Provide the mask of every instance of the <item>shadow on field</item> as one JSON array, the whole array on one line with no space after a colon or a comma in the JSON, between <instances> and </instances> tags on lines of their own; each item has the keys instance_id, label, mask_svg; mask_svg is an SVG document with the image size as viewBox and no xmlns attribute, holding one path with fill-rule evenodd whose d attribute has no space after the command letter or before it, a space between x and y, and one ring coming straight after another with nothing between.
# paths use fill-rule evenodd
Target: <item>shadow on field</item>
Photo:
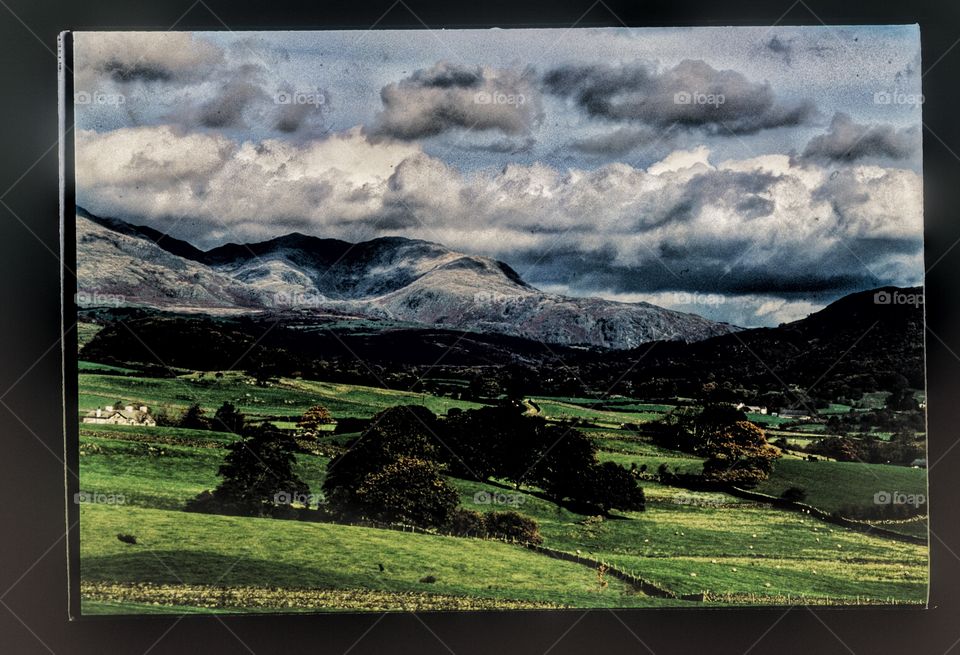
<instances>
[{"instance_id":1,"label":"shadow on field","mask_svg":"<svg viewBox=\"0 0 960 655\"><path fill-rule=\"evenodd\" d=\"M585 516L593 516L602 515L605 519L612 520L632 520L631 517L608 513L596 506L584 503L577 503L566 499L559 501L543 492L527 488L519 490L523 494L535 497L542 500L559 506L571 512ZM468 479L472 482L477 482L482 484L496 487L513 492L519 491L514 486L494 480L488 479L482 480Z\"/></svg>"},{"instance_id":2,"label":"shadow on field","mask_svg":"<svg viewBox=\"0 0 960 655\"><path fill-rule=\"evenodd\" d=\"M82 558L80 578L84 581L100 581L142 583L243 585L260 586L266 585L295 588L312 587L354 587L358 581L357 571L349 575L328 571L312 570L303 566L243 555L238 557L203 551L177 550L155 551L132 545L130 553ZM374 572L375 567L371 566L370 579L380 578Z\"/></svg>"}]
</instances>

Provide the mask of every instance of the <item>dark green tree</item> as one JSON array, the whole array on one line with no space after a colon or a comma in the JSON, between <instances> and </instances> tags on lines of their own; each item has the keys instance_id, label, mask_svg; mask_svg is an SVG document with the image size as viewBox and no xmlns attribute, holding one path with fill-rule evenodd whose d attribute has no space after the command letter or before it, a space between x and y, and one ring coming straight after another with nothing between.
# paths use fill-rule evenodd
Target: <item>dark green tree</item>
<instances>
[{"instance_id":1,"label":"dark green tree","mask_svg":"<svg viewBox=\"0 0 960 655\"><path fill-rule=\"evenodd\" d=\"M205 430L210 428L207 419L204 417L205 411L198 403L192 403L181 417L179 421L179 426L183 428Z\"/></svg>"},{"instance_id":2,"label":"dark green tree","mask_svg":"<svg viewBox=\"0 0 960 655\"><path fill-rule=\"evenodd\" d=\"M230 401L226 401L216 410L211 427L215 430L239 434L243 432L245 418Z\"/></svg>"},{"instance_id":3,"label":"dark green tree","mask_svg":"<svg viewBox=\"0 0 960 655\"><path fill-rule=\"evenodd\" d=\"M590 470L596 463L597 448L594 442L582 432L567 425L553 425L542 423L537 425L533 452L525 459L533 459L533 464L516 479L519 484L525 482L538 486L558 501L565 498L582 499L583 493L587 486L586 479Z\"/></svg>"},{"instance_id":4,"label":"dark green tree","mask_svg":"<svg viewBox=\"0 0 960 655\"><path fill-rule=\"evenodd\" d=\"M573 500L599 507L605 514L614 509L629 511L645 511L645 494L630 471L617 463L608 461L589 466L580 476L578 493L574 496Z\"/></svg>"},{"instance_id":5,"label":"dark green tree","mask_svg":"<svg viewBox=\"0 0 960 655\"><path fill-rule=\"evenodd\" d=\"M522 415L523 409L510 403L453 413L449 413L444 424L444 441L451 450L441 453L453 475L466 478L486 479L490 477L502 477L510 479L511 464L515 465L521 460L526 461L525 469L533 463L523 457L528 439L528 433L536 424Z\"/></svg>"},{"instance_id":6,"label":"dark green tree","mask_svg":"<svg viewBox=\"0 0 960 655\"><path fill-rule=\"evenodd\" d=\"M535 519L514 511L505 511L501 512L491 512L485 515L485 523L488 536L495 538L517 541L524 543L541 544L543 539L539 531L539 525Z\"/></svg>"},{"instance_id":7,"label":"dark green tree","mask_svg":"<svg viewBox=\"0 0 960 655\"><path fill-rule=\"evenodd\" d=\"M440 452L435 438L439 428L437 417L424 407L415 405L391 407L375 415L368 426L359 437L349 443L346 451L333 458L328 464L323 488L328 507L336 516L349 517L360 513L361 508L356 492L369 474L378 472L401 457L407 457L434 462L438 461Z\"/></svg>"},{"instance_id":8,"label":"dark green tree","mask_svg":"<svg viewBox=\"0 0 960 655\"><path fill-rule=\"evenodd\" d=\"M379 521L408 524L423 527L440 527L448 524L452 513L459 503L459 494L443 477L441 467L436 463L411 457L401 456L381 469L366 475L354 493L355 510L363 517Z\"/></svg>"},{"instance_id":9,"label":"dark green tree","mask_svg":"<svg viewBox=\"0 0 960 655\"><path fill-rule=\"evenodd\" d=\"M217 473L224 479L213 492L204 492L189 505L187 509L253 516L268 516L277 512L277 505L289 504L294 499L309 494L309 488L294 471L296 445L293 439L270 424L266 423L250 430L248 434L227 446L227 454Z\"/></svg>"}]
</instances>

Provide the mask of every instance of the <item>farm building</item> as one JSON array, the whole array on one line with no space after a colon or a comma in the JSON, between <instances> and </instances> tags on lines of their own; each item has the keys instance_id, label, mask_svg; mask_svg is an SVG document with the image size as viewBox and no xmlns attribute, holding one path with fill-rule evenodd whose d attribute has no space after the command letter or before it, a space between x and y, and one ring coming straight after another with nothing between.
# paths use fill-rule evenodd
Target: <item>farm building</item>
<instances>
[{"instance_id":1,"label":"farm building","mask_svg":"<svg viewBox=\"0 0 960 655\"><path fill-rule=\"evenodd\" d=\"M767 415L768 411L767 407L763 406L755 406L747 405L743 403L739 403L736 405L736 409L746 412L755 413L763 415Z\"/></svg>"},{"instance_id":2,"label":"farm building","mask_svg":"<svg viewBox=\"0 0 960 655\"><path fill-rule=\"evenodd\" d=\"M87 413L82 419L82 423L93 424L135 425L142 426L156 426L156 422L146 405L136 405L116 406L108 405Z\"/></svg>"}]
</instances>

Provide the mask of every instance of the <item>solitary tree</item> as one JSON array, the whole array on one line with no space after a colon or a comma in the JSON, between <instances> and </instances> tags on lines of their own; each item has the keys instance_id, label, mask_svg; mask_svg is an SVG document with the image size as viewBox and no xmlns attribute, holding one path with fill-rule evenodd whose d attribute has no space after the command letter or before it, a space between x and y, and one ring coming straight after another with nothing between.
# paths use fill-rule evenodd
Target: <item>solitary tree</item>
<instances>
[{"instance_id":1,"label":"solitary tree","mask_svg":"<svg viewBox=\"0 0 960 655\"><path fill-rule=\"evenodd\" d=\"M297 423L297 427L307 434L316 434L321 428L321 426L332 424L336 422L329 410L325 407L321 405L315 405L306 410Z\"/></svg>"},{"instance_id":2,"label":"solitary tree","mask_svg":"<svg viewBox=\"0 0 960 655\"><path fill-rule=\"evenodd\" d=\"M323 487L329 509L338 515L349 516L361 513L362 507L357 495L358 490L368 475L380 471L402 456L421 460L438 461L439 451L435 437L439 429L436 416L422 406L411 405L388 408L374 416L370 424L359 437L351 442L345 452L333 458L328 465Z\"/></svg>"},{"instance_id":3,"label":"solitary tree","mask_svg":"<svg viewBox=\"0 0 960 655\"><path fill-rule=\"evenodd\" d=\"M608 513L611 509L618 509L628 511L645 511L645 494L629 470L614 462L607 461L599 464L595 464L587 468L582 475L582 488L579 495L582 501L599 507L604 513Z\"/></svg>"},{"instance_id":4,"label":"solitary tree","mask_svg":"<svg viewBox=\"0 0 960 655\"><path fill-rule=\"evenodd\" d=\"M356 509L363 517L381 521L402 523L425 527L446 526L459 502L459 495L441 474L441 468L437 463L415 458L402 456L380 470L366 475L358 487L354 496Z\"/></svg>"},{"instance_id":5,"label":"solitary tree","mask_svg":"<svg viewBox=\"0 0 960 655\"><path fill-rule=\"evenodd\" d=\"M204 418L205 410L197 403L193 403L180 418L180 427L194 429L208 429L208 421Z\"/></svg>"},{"instance_id":6,"label":"solitary tree","mask_svg":"<svg viewBox=\"0 0 960 655\"><path fill-rule=\"evenodd\" d=\"M212 425L213 429L232 433L239 434L243 431L244 423L244 415L238 411L236 407L228 401L225 401L215 413Z\"/></svg>"},{"instance_id":7,"label":"solitary tree","mask_svg":"<svg viewBox=\"0 0 960 655\"><path fill-rule=\"evenodd\" d=\"M266 423L251 430L249 434L227 446L228 453L218 471L223 480L213 492L204 492L188 505L188 509L244 515L259 516L271 515L276 509L277 503L289 502L296 497L308 494L309 488L294 471L296 443L288 436L276 429L273 425Z\"/></svg>"},{"instance_id":8,"label":"solitary tree","mask_svg":"<svg viewBox=\"0 0 960 655\"><path fill-rule=\"evenodd\" d=\"M768 444L763 430L749 421L738 421L732 425L713 430L709 434L701 451L708 457L703 466L703 475L705 479L751 486L767 478L772 470L774 460L780 456L780 451L775 447Z\"/></svg>"}]
</instances>

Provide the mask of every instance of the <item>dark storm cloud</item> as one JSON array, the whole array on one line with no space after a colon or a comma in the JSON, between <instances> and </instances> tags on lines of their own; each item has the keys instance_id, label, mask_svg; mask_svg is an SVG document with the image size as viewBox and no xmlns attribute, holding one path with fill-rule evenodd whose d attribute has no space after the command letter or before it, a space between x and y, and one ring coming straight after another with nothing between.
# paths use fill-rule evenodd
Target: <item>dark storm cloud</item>
<instances>
[{"instance_id":1,"label":"dark storm cloud","mask_svg":"<svg viewBox=\"0 0 960 655\"><path fill-rule=\"evenodd\" d=\"M100 69L112 78L115 82L124 83L138 81L154 82L159 81L170 81L174 76L173 72L161 64L156 63L130 62L115 59L105 62Z\"/></svg>"},{"instance_id":2,"label":"dark storm cloud","mask_svg":"<svg viewBox=\"0 0 960 655\"><path fill-rule=\"evenodd\" d=\"M839 161L850 161L870 157L887 158L897 160L907 159L919 153L921 145L921 134L917 127L897 129L888 124L862 124L854 122L847 114L837 113L833 118L827 133L813 137L808 143L802 155L806 158Z\"/></svg>"},{"instance_id":3,"label":"dark storm cloud","mask_svg":"<svg viewBox=\"0 0 960 655\"><path fill-rule=\"evenodd\" d=\"M479 66L468 67L449 64L441 64L433 68L417 71L409 78L411 86L417 86L446 89L453 88L477 88L483 81L483 69Z\"/></svg>"},{"instance_id":4,"label":"dark storm cloud","mask_svg":"<svg viewBox=\"0 0 960 655\"><path fill-rule=\"evenodd\" d=\"M770 84L749 81L742 73L731 70L717 70L700 60L684 60L673 68L660 72L642 63L623 66L595 65L572 65L555 68L543 76L543 87L548 93L572 100L591 117L616 121L633 121L662 128L677 124L690 128L701 128L712 134L748 134L771 128L795 126L808 122L817 112L811 101L789 103L778 100Z\"/></svg>"},{"instance_id":5,"label":"dark storm cloud","mask_svg":"<svg viewBox=\"0 0 960 655\"><path fill-rule=\"evenodd\" d=\"M301 128L305 121L312 113L314 109L311 105L305 104L291 104L280 105L274 124L275 129L283 133L295 133Z\"/></svg>"},{"instance_id":6,"label":"dark storm cloud","mask_svg":"<svg viewBox=\"0 0 960 655\"><path fill-rule=\"evenodd\" d=\"M318 86L308 89L295 88L283 75L278 74L280 64L289 60L289 52L271 50L263 39L251 37L236 40L224 48L202 38L182 33L152 34L148 39L140 35L117 33L105 37L96 52L80 59L78 75L88 87L94 85L86 80L93 76L116 85L126 93L138 93L138 85L147 86L151 98L163 98L155 104L166 109L158 118L181 129L251 129L309 138L325 133L322 105L329 94Z\"/></svg>"},{"instance_id":7,"label":"dark storm cloud","mask_svg":"<svg viewBox=\"0 0 960 655\"><path fill-rule=\"evenodd\" d=\"M105 78L122 86L143 83L169 84L176 83L191 83L201 81L224 62L223 50L207 41L183 32L163 32L150 34L113 32L97 35L97 49L77 52L75 75L80 85L92 84L96 78Z\"/></svg>"},{"instance_id":8,"label":"dark storm cloud","mask_svg":"<svg viewBox=\"0 0 960 655\"><path fill-rule=\"evenodd\" d=\"M245 80L235 79L223 85L216 96L201 104L192 115L200 126L211 128L244 127L245 123L243 118L245 110L254 103L268 101L269 97L262 87Z\"/></svg>"},{"instance_id":9,"label":"dark storm cloud","mask_svg":"<svg viewBox=\"0 0 960 655\"><path fill-rule=\"evenodd\" d=\"M383 107L369 131L372 136L386 136L404 140L413 140L434 136L456 129L481 132L490 130L513 136L526 133L543 118L532 72L503 69L492 69L441 62L430 68L416 71L411 76L383 87L380 94Z\"/></svg>"},{"instance_id":10,"label":"dark storm cloud","mask_svg":"<svg viewBox=\"0 0 960 655\"><path fill-rule=\"evenodd\" d=\"M520 253L511 258L511 264L534 286L570 286L582 292L625 294L641 294L662 291L706 292L733 295L759 294L787 299L807 293L842 293L887 283L875 275L851 254L851 250L861 257L889 255L890 251L882 249L891 245L854 241L829 247L815 259L801 255L765 262L749 262L752 241L745 237L723 243L665 243L656 248L656 257L650 257L638 264L626 266L616 263L608 251L571 251L551 252L546 255L535 251ZM895 243L896 249L915 254L920 245L913 240ZM747 260L743 265L730 266L742 259Z\"/></svg>"},{"instance_id":11,"label":"dark storm cloud","mask_svg":"<svg viewBox=\"0 0 960 655\"><path fill-rule=\"evenodd\" d=\"M778 36L774 36L766 42L766 48L772 52L782 57L787 65L790 65L793 52L793 44L792 39L782 39Z\"/></svg>"},{"instance_id":12,"label":"dark storm cloud","mask_svg":"<svg viewBox=\"0 0 960 655\"><path fill-rule=\"evenodd\" d=\"M298 92L291 88L287 87L273 95L276 107L271 126L275 130L286 135L300 134L305 137L314 138L326 133L328 129L325 125L325 115L330 99L330 93L324 89L319 89L308 93Z\"/></svg>"},{"instance_id":13,"label":"dark storm cloud","mask_svg":"<svg viewBox=\"0 0 960 655\"><path fill-rule=\"evenodd\" d=\"M698 175L686 182L680 190L672 196L672 202L665 200L660 202L662 213L656 218L650 215L642 216L633 227L638 230L651 229L675 221L689 221L702 214L705 208L721 206L733 208L741 219L746 220L771 215L775 205L772 200L762 195L768 193L777 180L777 176L764 172L741 172L717 170Z\"/></svg>"}]
</instances>

